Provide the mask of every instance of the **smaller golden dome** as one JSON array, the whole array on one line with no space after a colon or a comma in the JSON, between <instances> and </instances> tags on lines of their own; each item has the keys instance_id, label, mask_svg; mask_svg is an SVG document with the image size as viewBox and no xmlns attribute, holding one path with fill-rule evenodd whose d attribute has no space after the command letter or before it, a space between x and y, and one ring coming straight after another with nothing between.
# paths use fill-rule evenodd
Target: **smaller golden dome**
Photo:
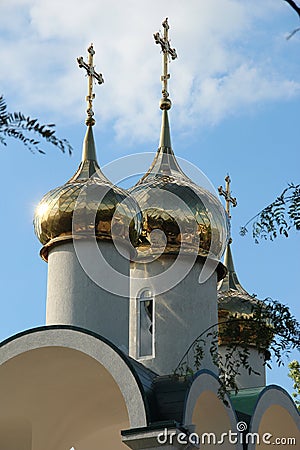
<instances>
[{"instance_id":1,"label":"smaller golden dome","mask_svg":"<svg viewBox=\"0 0 300 450\"><path fill-rule=\"evenodd\" d=\"M272 328L267 319L263 319L266 329L265 338L265 342L258 342L258 339L256 327L261 327L261 320L257 320L264 310L264 306L263 302L252 296L243 288L239 281L234 267L230 244L229 242L226 250L224 263L227 269L227 273L224 279L220 281L218 288L218 312L219 334L219 345L226 345L239 342L240 337L243 332L243 339L248 335L249 343L252 347L260 348L260 350L265 351L272 337ZM228 322L231 318L233 321Z\"/></svg>"},{"instance_id":2,"label":"smaller golden dome","mask_svg":"<svg viewBox=\"0 0 300 450\"><path fill-rule=\"evenodd\" d=\"M55 243L76 237L87 238L91 236L104 240L121 239L136 247L141 226L141 217L137 203L126 191L112 184L104 175L100 169L96 159L94 139L91 126L89 126L84 140L82 161L75 175L64 185L52 190L43 197L36 209L34 219L34 227L37 237L44 246L41 252L43 259L47 260L49 248Z\"/></svg>"}]
</instances>

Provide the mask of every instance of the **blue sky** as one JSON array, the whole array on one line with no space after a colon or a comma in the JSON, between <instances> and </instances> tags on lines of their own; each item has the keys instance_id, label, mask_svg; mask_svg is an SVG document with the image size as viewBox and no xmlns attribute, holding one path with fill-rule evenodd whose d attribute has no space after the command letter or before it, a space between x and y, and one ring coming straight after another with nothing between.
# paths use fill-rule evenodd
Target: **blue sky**
<instances>
[{"instance_id":1,"label":"blue sky","mask_svg":"<svg viewBox=\"0 0 300 450\"><path fill-rule=\"evenodd\" d=\"M10 110L20 110L47 123L56 122L58 135L67 138L75 148L73 156L64 155L54 148L45 145L46 155L34 155L12 140L0 151L2 174L1 267L0 340L25 329L44 324L47 272L47 266L39 257L40 245L33 233L32 219L35 206L47 191L65 182L75 171L79 162L84 132L86 81L76 62L76 56L86 56L86 47L94 42L96 70L103 72L105 84L96 88L95 110L97 123L94 129L99 160L102 166L122 156L142 152L157 151L161 116L158 105L160 94L161 57L151 35L160 29L162 20L169 16L171 44L177 49L178 59L171 63L170 95L174 104L170 114L173 147L176 154L199 167L216 187L224 182L227 172L232 177L232 194L238 198L238 206L232 213L233 251L236 268L241 282L246 289L260 298L271 297L289 305L293 313L299 318L299 237L294 231L289 238L255 245L250 234L243 238L239 234L239 228L283 190L289 182L299 182L300 50L300 32L287 42L287 34L299 25L297 16L283 0L191 0L187 2L166 0L82 1L14 0L0 3L0 84ZM291 390L286 368L275 368L268 372L268 382L279 384Z\"/></svg>"}]
</instances>

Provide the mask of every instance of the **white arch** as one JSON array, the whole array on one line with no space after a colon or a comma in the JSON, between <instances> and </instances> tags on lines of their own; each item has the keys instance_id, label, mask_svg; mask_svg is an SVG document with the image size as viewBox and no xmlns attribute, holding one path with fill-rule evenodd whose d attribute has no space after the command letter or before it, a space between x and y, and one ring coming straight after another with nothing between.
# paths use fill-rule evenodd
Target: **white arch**
<instances>
[{"instance_id":1,"label":"white arch","mask_svg":"<svg viewBox=\"0 0 300 450\"><path fill-rule=\"evenodd\" d=\"M220 384L216 375L207 370L202 370L197 373L191 385L186 397L184 415L184 423L186 426L195 425L195 432L201 437L203 433L208 433L213 432L216 436L217 441L221 438L222 433L226 433L230 430L235 433L237 429L237 418L228 396L226 396L228 407L218 397L218 391ZM221 447L225 449L233 448L233 445L229 443L227 437L224 437L224 442ZM241 444L237 442L234 448L241 450L242 448ZM201 448L206 449L206 445L202 443ZM208 445L208 448L212 447Z\"/></svg>"},{"instance_id":2,"label":"white arch","mask_svg":"<svg viewBox=\"0 0 300 450\"><path fill-rule=\"evenodd\" d=\"M109 442L115 448L122 448L120 433L121 429L143 427L147 425L146 403L142 387L129 360L115 347L106 340L84 331L61 326L54 326L37 329L18 335L4 342L0 349L0 426L10 421L12 429L20 430L21 424L28 439L20 448L17 444L12 444L12 439L3 432L8 443L7 450L37 449L42 446L45 450L64 449L66 440L77 449L77 442L69 442L70 436L77 436L79 450L87 448L95 449L95 442L100 438L107 448ZM29 423L32 433L22 425L23 421ZM48 435L47 443L42 440ZM79 446L83 441L83 447Z\"/></svg>"}]
</instances>

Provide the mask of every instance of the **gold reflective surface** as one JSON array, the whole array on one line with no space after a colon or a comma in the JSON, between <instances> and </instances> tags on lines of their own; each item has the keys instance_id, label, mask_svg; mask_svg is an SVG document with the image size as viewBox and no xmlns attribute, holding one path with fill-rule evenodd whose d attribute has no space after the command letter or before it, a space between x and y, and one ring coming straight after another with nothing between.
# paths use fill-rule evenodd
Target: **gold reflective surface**
<instances>
[{"instance_id":1,"label":"gold reflective surface","mask_svg":"<svg viewBox=\"0 0 300 450\"><path fill-rule=\"evenodd\" d=\"M104 176L95 161L83 161L75 175L64 185L52 190L43 197L35 211L34 224L35 233L43 245L48 245L54 239L75 236L86 236L91 235L103 239L119 238L129 240L133 245L137 245L141 218L137 204L124 190L113 185Z\"/></svg>"},{"instance_id":2,"label":"gold reflective surface","mask_svg":"<svg viewBox=\"0 0 300 450\"><path fill-rule=\"evenodd\" d=\"M219 260L224 251L228 238L228 221L222 205L217 197L205 189L198 186L183 173L171 148L167 111L163 111L160 147L150 169L134 187L127 192L113 185L104 175L97 164L92 129L88 127L83 146L83 154L82 161L76 173L68 182L45 195L36 209L34 221L35 232L43 245L48 247L59 240L68 239L77 236L84 237L95 236L100 239L122 239L138 247L139 256L185 253L189 255L207 257ZM44 259L48 259L45 253Z\"/></svg>"},{"instance_id":3,"label":"gold reflective surface","mask_svg":"<svg viewBox=\"0 0 300 450\"><path fill-rule=\"evenodd\" d=\"M218 332L219 330L218 341L219 345L226 345L235 344L239 342L243 342L243 340L247 335L247 343L251 346L262 349L268 349L269 341L272 337L272 327L267 318L258 326L264 326L267 333L265 342L258 342L256 328L259 324L255 318L263 306L263 302L253 297L247 293L242 293L230 288L229 292L218 292ZM233 319L232 322L228 322L229 319ZM240 341L241 336L243 336L242 340Z\"/></svg>"},{"instance_id":4,"label":"gold reflective surface","mask_svg":"<svg viewBox=\"0 0 300 450\"><path fill-rule=\"evenodd\" d=\"M253 329L253 324L255 324L252 319L256 316L263 306L262 302L247 292L240 283L235 269L231 249L231 242L229 242L225 254L224 263L227 269L227 273L223 280L221 280L218 286L218 311L219 333L219 345L227 345L235 342L237 335L234 338L230 333L228 324L222 324L222 322L227 322L230 318L234 318L234 321L229 324L234 326L237 333L244 331L248 331L250 345L257 346L256 337L256 333Z\"/></svg>"},{"instance_id":5,"label":"gold reflective surface","mask_svg":"<svg viewBox=\"0 0 300 450\"><path fill-rule=\"evenodd\" d=\"M247 293L243 294L232 289L228 290L230 291L224 292L218 292L218 308L220 316L226 315L233 314L239 317L249 317L253 316L253 310L260 305L260 301L248 294Z\"/></svg>"},{"instance_id":6,"label":"gold reflective surface","mask_svg":"<svg viewBox=\"0 0 300 450\"><path fill-rule=\"evenodd\" d=\"M219 259L223 253L228 240L228 223L223 207L218 198L205 189L198 186L189 179L181 170L171 148L160 148L151 167L145 176L129 191L137 201L141 210L143 218L143 232L142 241L138 249L140 256L147 253L176 253L181 252L201 255ZM162 233L156 233L158 229Z\"/></svg>"}]
</instances>

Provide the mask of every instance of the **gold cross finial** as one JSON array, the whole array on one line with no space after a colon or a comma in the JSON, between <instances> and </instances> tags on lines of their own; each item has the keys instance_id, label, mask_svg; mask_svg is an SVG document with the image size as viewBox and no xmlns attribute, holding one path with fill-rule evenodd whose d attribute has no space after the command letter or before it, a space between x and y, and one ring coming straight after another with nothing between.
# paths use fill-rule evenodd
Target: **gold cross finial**
<instances>
[{"instance_id":1,"label":"gold cross finial","mask_svg":"<svg viewBox=\"0 0 300 450\"><path fill-rule=\"evenodd\" d=\"M160 107L163 111L165 109L167 110L171 108L171 100L167 97L169 97L168 89L168 79L170 78L170 74L168 73L168 69L169 57L173 60L177 58L177 54L175 49L170 47L170 42L168 36L169 25L168 22L168 18L166 18L162 25L164 29L164 33L162 37L160 32L154 33L154 37L155 43L160 45L163 55L163 61L162 65L163 69L163 73L161 77L162 85L162 95L163 97L160 102Z\"/></svg>"},{"instance_id":2,"label":"gold cross finial","mask_svg":"<svg viewBox=\"0 0 300 450\"><path fill-rule=\"evenodd\" d=\"M236 207L237 205L237 201L235 197L231 197L230 185L231 181L231 180L228 174L225 178L226 184L226 190L224 190L222 186L219 186L218 189L219 195L225 197L226 205L226 211L228 215L229 219L231 219L230 210L230 204L232 204L232 207Z\"/></svg>"},{"instance_id":3,"label":"gold cross finial","mask_svg":"<svg viewBox=\"0 0 300 450\"><path fill-rule=\"evenodd\" d=\"M82 67L86 70L88 78L88 94L86 98L87 102L87 112L86 125L91 125L92 127L95 123L93 108L93 99L95 98L95 94L93 92L93 83L95 79L100 85L104 83L104 80L101 73L97 73L93 64L93 57L95 53L92 43L88 49L87 48L88 54L88 63L84 62L83 57L78 57L77 60L80 69Z\"/></svg>"}]
</instances>

